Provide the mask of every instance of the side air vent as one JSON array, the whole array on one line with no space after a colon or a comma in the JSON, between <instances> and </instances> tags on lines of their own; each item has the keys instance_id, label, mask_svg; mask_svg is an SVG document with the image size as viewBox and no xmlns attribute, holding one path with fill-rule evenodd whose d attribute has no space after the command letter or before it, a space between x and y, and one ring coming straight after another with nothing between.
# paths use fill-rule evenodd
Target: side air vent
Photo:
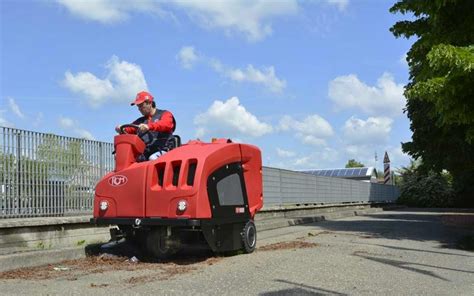
<instances>
[{"instance_id":1,"label":"side air vent","mask_svg":"<svg viewBox=\"0 0 474 296\"><path fill-rule=\"evenodd\" d=\"M159 186L163 186L164 175L165 169L165 163L159 163L157 167L158 182Z\"/></svg>"},{"instance_id":2,"label":"side air vent","mask_svg":"<svg viewBox=\"0 0 474 296\"><path fill-rule=\"evenodd\" d=\"M187 178L187 183L185 183L189 186L193 186L194 185L194 181L197 165L197 160L195 159L193 159L189 161L189 166Z\"/></svg>"},{"instance_id":3,"label":"side air vent","mask_svg":"<svg viewBox=\"0 0 474 296\"><path fill-rule=\"evenodd\" d=\"M177 186L178 184L179 177L181 165L181 161L177 162L173 162L172 164L173 172L172 184L173 186Z\"/></svg>"}]
</instances>

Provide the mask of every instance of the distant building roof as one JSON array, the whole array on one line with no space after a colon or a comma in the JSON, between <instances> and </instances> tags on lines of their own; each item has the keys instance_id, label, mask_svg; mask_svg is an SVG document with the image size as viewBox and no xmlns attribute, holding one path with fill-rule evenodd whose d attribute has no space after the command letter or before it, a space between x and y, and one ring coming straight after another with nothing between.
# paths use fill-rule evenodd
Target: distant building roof
<instances>
[{"instance_id":1,"label":"distant building roof","mask_svg":"<svg viewBox=\"0 0 474 296\"><path fill-rule=\"evenodd\" d=\"M354 179L365 180L369 180L377 177L377 173L374 167L362 167L358 168L348 168L326 169L303 170L302 172L311 174L319 176L334 177L341 178Z\"/></svg>"}]
</instances>

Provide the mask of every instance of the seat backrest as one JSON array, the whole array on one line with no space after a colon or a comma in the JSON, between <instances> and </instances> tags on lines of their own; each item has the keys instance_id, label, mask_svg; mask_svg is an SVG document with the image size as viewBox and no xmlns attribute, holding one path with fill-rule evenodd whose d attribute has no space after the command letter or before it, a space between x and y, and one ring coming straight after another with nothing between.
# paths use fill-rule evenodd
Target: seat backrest
<instances>
[{"instance_id":1,"label":"seat backrest","mask_svg":"<svg viewBox=\"0 0 474 296\"><path fill-rule=\"evenodd\" d=\"M180 146L181 146L181 139L179 135L173 135L172 138L171 142L172 146L171 148L170 146L170 150L171 150Z\"/></svg>"}]
</instances>

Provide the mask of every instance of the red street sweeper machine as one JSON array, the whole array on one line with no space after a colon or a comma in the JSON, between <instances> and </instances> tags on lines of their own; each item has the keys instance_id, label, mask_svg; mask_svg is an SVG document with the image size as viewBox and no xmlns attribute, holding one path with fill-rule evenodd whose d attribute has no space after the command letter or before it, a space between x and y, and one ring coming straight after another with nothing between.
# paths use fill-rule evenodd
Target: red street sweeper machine
<instances>
[{"instance_id":1,"label":"red street sweeper machine","mask_svg":"<svg viewBox=\"0 0 474 296\"><path fill-rule=\"evenodd\" d=\"M261 151L256 147L246 144L234 143L227 139L217 139L208 144L195 139L181 146L179 136L174 136L175 148L163 154L154 161L136 162L137 156L143 153L146 144L135 134L119 134L114 138L115 154L115 170L104 176L96 186L92 223L96 225L118 225L110 230L112 239L116 241L123 238L145 248L150 255L160 258L165 258L175 253L184 245L192 245L201 242L207 243L214 252L224 252L241 250L249 254L255 250L257 235L254 221L255 213L263 207Z\"/></svg>"}]
</instances>

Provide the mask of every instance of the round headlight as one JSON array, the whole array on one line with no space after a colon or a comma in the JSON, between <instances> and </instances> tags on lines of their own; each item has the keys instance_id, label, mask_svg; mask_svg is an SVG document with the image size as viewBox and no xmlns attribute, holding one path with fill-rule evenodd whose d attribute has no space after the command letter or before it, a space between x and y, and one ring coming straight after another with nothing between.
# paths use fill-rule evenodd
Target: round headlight
<instances>
[{"instance_id":1,"label":"round headlight","mask_svg":"<svg viewBox=\"0 0 474 296\"><path fill-rule=\"evenodd\" d=\"M178 211L182 212L186 210L187 206L187 202L184 200L180 200L177 205L177 207Z\"/></svg>"},{"instance_id":2,"label":"round headlight","mask_svg":"<svg viewBox=\"0 0 474 296\"><path fill-rule=\"evenodd\" d=\"M108 202L106 201L101 201L99 205L100 210L104 211L108 209Z\"/></svg>"}]
</instances>

